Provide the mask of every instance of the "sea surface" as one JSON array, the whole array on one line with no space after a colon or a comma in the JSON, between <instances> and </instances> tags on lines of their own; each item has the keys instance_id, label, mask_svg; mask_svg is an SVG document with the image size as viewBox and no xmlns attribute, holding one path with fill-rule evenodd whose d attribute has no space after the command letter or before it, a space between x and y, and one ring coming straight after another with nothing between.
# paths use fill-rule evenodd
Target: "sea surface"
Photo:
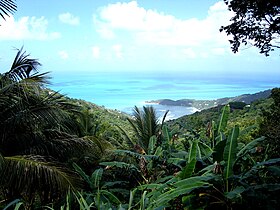
<instances>
[{"instance_id":1,"label":"sea surface","mask_svg":"<svg viewBox=\"0 0 280 210\"><path fill-rule=\"evenodd\" d=\"M261 77L260 79L250 77L250 78L231 77L229 78L212 76L203 79L198 76L192 76L185 74L175 74L145 73L141 74L131 73L107 73L77 72L75 73L63 72L50 73L52 77L50 88L68 96L72 98L81 99L92 102L98 105L103 106L109 109L114 109L131 114L134 106L141 107L145 105L151 105L155 107L158 113L159 117L163 116L166 110L169 110L168 119L174 119L184 115L190 114L199 111L192 107L166 106L155 104L146 104L147 101L162 99L170 99L174 100L183 99L216 99L226 97L238 96L242 94L253 93L280 86L280 79L276 78L269 79Z\"/></svg>"}]
</instances>

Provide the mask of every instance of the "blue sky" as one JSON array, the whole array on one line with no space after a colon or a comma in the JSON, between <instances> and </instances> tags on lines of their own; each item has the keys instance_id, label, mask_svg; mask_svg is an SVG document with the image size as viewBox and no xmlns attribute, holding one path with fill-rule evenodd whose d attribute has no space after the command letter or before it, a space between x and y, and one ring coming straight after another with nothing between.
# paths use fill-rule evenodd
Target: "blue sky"
<instances>
[{"instance_id":1,"label":"blue sky","mask_svg":"<svg viewBox=\"0 0 280 210\"><path fill-rule=\"evenodd\" d=\"M223 1L207 0L152 0L124 1L104 0L100 1L86 0L81 1L73 0L53 0L43 1L26 0L17 2L19 11L5 21L0 20L0 59L1 71L7 71L15 54L14 48L19 48L24 45L24 49L43 64L42 70L54 72L148 72L176 72L204 77L215 75L257 77L270 77L275 79L280 77L279 68L280 64L279 51L273 53L268 57L259 54L257 49L252 47L247 49L243 46L238 54L232 54L227 36L219 31L220 26L228 23L232 14L228 11Z\"/></svg>"}]
</instances>

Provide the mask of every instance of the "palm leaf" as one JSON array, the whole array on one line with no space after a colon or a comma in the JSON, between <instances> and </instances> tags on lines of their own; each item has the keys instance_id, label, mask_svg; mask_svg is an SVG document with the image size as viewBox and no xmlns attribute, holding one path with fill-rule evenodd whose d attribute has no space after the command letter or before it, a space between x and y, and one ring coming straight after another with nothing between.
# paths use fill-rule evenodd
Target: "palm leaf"
<instances>
[{"instance_id":1,"label":"palm leaf","mask_svg":"<svg viewBox=\"0 0 280 210\"><path fill-rule=\"evenodd\" d=\"M28 78L38 71L38 67L41 66L37 59L32 59L28 57L31 55L27 54L26 55L26 51L23 51L23 46L20 50L19 48L11 67L11 68L8 73L4 74L7 76L12 79L12 80L17 81Z\"/></svg>"},{"instance_id":2,"label":"palm leaf","mask_svg":"<svg viewBox=\"0 0 280 210\"><path fill-rule=\"evenodd\" d=\"M0 15L5 21L5 16L8 16L9 18L9 14L11 14L17 10L17 6L15 2L16 1L10 0L1 0L0 3Z\"/></svg>"},{"instance_id":3,"label":"palm leaf","mask_svg":"<svg viewBox=\"0 0 280 210\"><path fill-rule=\"evenodd\" d=\"M133 147L136 143L133 139L132 141L132 138L130 138L126 131L121 127L118 125L116 125L121 132L121 133L124 137L124 141L125 139L127 143L132 149ZM128 121L133 124L131 120L129 118Z\"/></svg>"},{"instance_id":4,"label":"palm leaf","mask_svg":"<svg viewBox=\"0 0 280 210\"><path fill-rule=\"evenodd\" d=\"M43 139L37 138L37 144L29 146L25 150L21 149L21 153L26 154L33 154L49 156L54 158L62 162L64 162L72 158L80 158L82 154L97 160L101 156L99 148L92 142L85 139L75 137L64 132L61 132L57 130L46 130L43 134ZM18 140L20 141L20 137Z\"/></svg>"},{"instance_id":5,"label":"palm leaf","mask_svg":"<svg viewBox=\"0 0 280 210\"><path fill-rule=\"evenodd\" d=\"M41 161L45 158L38 156L14 156L10 157L5 157L6 163L4 169L0 172L2 179L0 180L1 186L2 186L12 192L22 193L22 195L31 196L36 192L39 196L51 198L54 195L58 196L66 193L69 187L75 189L80 186L81 182L80 181L75 174L72 173L64 167L55 165L55 164L49 162L45 162Z\"/></svg>"},{"instance_id":6,"label":"palm leaf","mask_svg":"<svg viewBox=\"0 0 280 210\"><path fill-rule=\"evenodd\" d=\"M164 115L162 119L161 125L163 126L166 118L169 112L169 110L167 110L164 114ZM162 127L161 128L162 130Z\"/></svg>"},{"instance_id":7,"label":"palm leaf","mask_svg":"<svg viewBox=\"0 0 280 210\"><path fill-rule=\"evenodd\" d=\"M157 134L158 126L158 118L157 118L155 109L151 106L146 107L144 106L142 111L136 106L135 105L133 112L133 119L128 118L128 120L132 127L138 139L138 144L142 147L143 147L145 151L147 151L150 137Z\"/></svg>"}]
</instances>

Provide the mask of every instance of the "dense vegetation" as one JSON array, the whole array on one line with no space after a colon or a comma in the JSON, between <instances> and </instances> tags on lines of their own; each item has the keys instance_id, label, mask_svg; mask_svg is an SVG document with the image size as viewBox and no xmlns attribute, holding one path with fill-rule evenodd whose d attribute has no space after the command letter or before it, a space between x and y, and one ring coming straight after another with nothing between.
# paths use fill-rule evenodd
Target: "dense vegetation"
<instances>
[{"instance_id":1,"label":"dense vegetation","mask_svg":"<svg viewBox=\"0 0 280 210\"><path fill-rule=\"evenodd\" d=\"M10 70L0 75L0 178L0 207L8 209L32 209L36 208L59 209L209 209L234 209L238 208L259 209L277 209L280 188L279 127L279 105L280 91L276 88L272 90L271 98L254 102L249 106L236 102L206 110L168 122L160 122L153 107L143 107L143 111L135 106L133 117L80 100L68 98L44 87L48 81L48 73L38 74L40 63L20 49L13 62Z\"/></svg>"},{"instance_id":2,"label":"dense vegetation","mask_svg":"<svg viewBox=\"0 0 280 210\"><path fill-rule=\"evenodd\" d=\"M276 88L271 91L271 98L261 101L257 101L247 106L241 103L231 103L165 123L159 121L152 107L135 108L133 118L114 111L105 109L84 101L70 99L45 87L48 82L48 73L38 73L41 64L20 49L17 54L9 70L0 74L0 208L11 209L174 209L278 209L280 188L279 128L280 112L280 89ZM221 28L229 34L234 34L232 42L234 53L238 50L240 43L254 40L257 47L266 55L272 50L279 47L273 45L274 35L279 35L279 3L275 1L233 1L225 1L236 14L231 25ZM11 0L0 1L0 14L2 18L16 11L16 3ZM268 24L257 24L269 16Z\"/></svg>"}]
</instances>

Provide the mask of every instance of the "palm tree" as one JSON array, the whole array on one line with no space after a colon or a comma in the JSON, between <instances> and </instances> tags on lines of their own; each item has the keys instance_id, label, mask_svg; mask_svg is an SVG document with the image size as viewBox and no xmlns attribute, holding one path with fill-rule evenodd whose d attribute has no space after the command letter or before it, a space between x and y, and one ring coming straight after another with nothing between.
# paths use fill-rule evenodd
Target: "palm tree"
<instances>
[{"instance_id":1,"label":"palm tree","mask_svg":"<svg viewBox=\"0 0 280 210\"><path fill-rule=\"evenodd\" d=\"M67 191L69 187L75 188L80 185L79 178L68 168L66 163L70 161L74 158L79 158L85 154L91 155L93 145L90 141L84 140L67 133L69 123L64 123L70 120L69 112L77 108L65 100L63 96L55 92L45 89L44 85L48 83L48 78L47 73L39 74L37 69L41 64L35 59L30 59L28 54L21 48L18 51L10 70L0 75L0 178L0 196L4 194L6 198L21 198L25 199L32 204L36 196L40 196L41 202L46 202L52 199L57 199Z\"/></svg>"},{"instance_id":2,"label":"palm tree","mask_svg":"<svg viewBox=\"0 0 280 210\"><path fill-rule=\"evenodd\" d=\"M5 16L8 16L9 18L9 14L11 14L17 10L17 6L15 2L16 1L10 0L0 0L0 15L5 21Z\"/></svg>"},{"instance_id":3,"label":"palm tree","mask_svg":"<svg viewBox=\"0 0 280 210\"><path fill-rule=\"evenodd\" d=\"M159 119L157 116L155 108L152 106L143 106L143 111L142 111L136 106L135 105L133 112L133 119L131 119L127 118L132 127L137 137L138 142L136 143L140 146L146 151L147 151L149 143L150 138L155 135L158 135L161 127L159 123ZM162 122L162 125L165 119L168 112L168 110L164 115Z\"/></svg>"}]
</instances>

